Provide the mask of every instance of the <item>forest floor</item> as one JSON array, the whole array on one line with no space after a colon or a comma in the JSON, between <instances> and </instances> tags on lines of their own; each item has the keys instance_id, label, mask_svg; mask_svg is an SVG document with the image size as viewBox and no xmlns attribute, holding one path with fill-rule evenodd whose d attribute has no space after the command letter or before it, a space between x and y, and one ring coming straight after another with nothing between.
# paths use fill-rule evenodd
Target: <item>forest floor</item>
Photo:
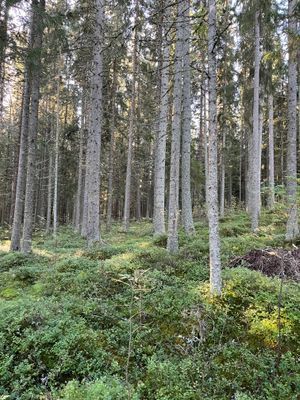
<instances>
[{"instance_id":1,"label":"forest floor","mask_svg":"<svg viewBox=\"0 0 300 400\"><path fill-rule=\"evenodd\" d=\"M170 256L165 249L166 238L153 239L151 223L145 222L132 224L128 234L122 233L120 226L114 225L111 234L103 234L104 246L86 249L84 240L67 227L62 227L56 239L41 232L35 234L33 255L28 256L9 252L8 231L0 231L0 399L120 400L127 399L171 400L215 399L222 400L297 400L300 393L300 369L299 358L300 319L299 256L297 245L284 242L286 214L280 207L274 212L263 212L260 231L256 234L251 233L247 215L239 211L232 212L221 220L222 261L223 265L223 293L221 298L210 298L209 293L208 231L206 221L196 222L196 235L191 240L180 231L180 250L177 256Z\"/></svg>"}]
</instances>

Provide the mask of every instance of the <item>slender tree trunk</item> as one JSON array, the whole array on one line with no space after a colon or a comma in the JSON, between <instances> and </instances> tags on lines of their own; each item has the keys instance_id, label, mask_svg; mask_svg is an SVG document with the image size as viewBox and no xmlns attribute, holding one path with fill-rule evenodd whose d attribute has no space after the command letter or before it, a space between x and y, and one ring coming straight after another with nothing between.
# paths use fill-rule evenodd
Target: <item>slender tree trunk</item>
<instances>
[{"instance_id":1,"label":"slender tree trunk","mask_svg":"<svg viewBox=\"0 0 300 400\"><path fill-rule=\"evenodd\" d=\"M6 0L2 0L0 3L0 124L2 123L3 111L4 90L5 78L5 55L7 43L7 33L8 11L8 5ZM0 128L1 130L1 125Z\"/></svg>"},{"instance_id":2,"label":"slender tree trunk","mask_svg":"<svg viewBox=\"0 0 300 400\"><path fill-rule=\"evenodd\" d=\"M83 176L84 178L84 145L85 141L86 121L86 102L85 91L84 88L82 93L81 116L80 136L79 143L79 155L78 170L77 185L76 202L74 212L75 214L75 218L74 222L76 230L79 232L81 231L82 218L83 202L83 194L84 184L83 186L84 181Z\"/></svg>"},{"instance_id":3,"label":"slender tree trunk","mask_svg":"<svg viewBox=\"0 0 300 400\"><path fill-rule=\"evenodd\" d=\"M216 67L216 43L217 39L216 26L216 0L208 0L209 11L208 16L208 54L209 94L209 131L208 176L208 183L207 187L208 193L207 200L208 210L209 232L210 262L210 290L213 295L219 295L221 292L221 271L220 248L219 234L218 213L218 148L217 125L217 107L216 100L217 96Z\"/></svg>"},{"instance_id":4,"label":"slender tree trunk","mask_svg":"<svg viewBox=\"0 0 300 400\"><path fill-rule=\"evenodd\" d=\"M209 107L209 102L207 98L207 91L206 89L204 96L203 102L204 112L204 158L205 178L205 200L206 208L208 205L208 176L209 166L208 143L209 123L209 112L208 105Z\"/></svg>"},{"instance_id":5,"label":"slender tree trunk","mask_svg":"<svg viewBox=\"0 0 300 400\"><path fill-rule=\"evenodd\" d=\"M43 15L45 8L45 0L33 0L33 26L35 31L33 37L33 50L35 53L35 63L32 69L31 100L29 120L28 148L27 171L26 185L24 207L24 218L23 233L21 247L21 251L24 253L31 253L31 247L33 224L34 193L35 187L36 163L36 146L38 123L39 100L40 92L41 51L43 32Z\"/></svg>"},{"instance_id":6,"label":"slender tree trunk","mask_svg":"<svg viewBox=\"0 0 300 400\"><path fill-rule=\"evenodd\" d=\"M251 219L251 225L252 231L257 231L259 223L260 205L260 169L259 167L261 163L259 156L261 153L260 145L261 141L260 134L259 99L260 77L260 61L261 57L260 48L260 38L259 11L255 11L255 61L254 84L253 114L253 132L249 144L249 165L248 206Z\"/></svg>"},{"instance_id":7,"label":"slender tree trunk","mask_svg":"<svg viewBox=\"0 0 300 400\"><path fill-rule=\"evenodd\" d=\"M74 223L76 231L80 232L81 228L82 214L82 203L83 181L83 161L84 139L84 135L86 127L85 124L85 116L86 108L84 90L83 88L81 107L81 121L80 134L79 153L78 170L77 185L76 202L74 211L75 217Z\"/></svg>"},{"instance_id":8,"label":"slender tree trunk","mask_svg":"<svg viewBox=\"0 0 300 400\"><path fill-rule=\"evenodd\" d=\"M58 187L59 165L59 151L60 129L60 107L61 109L60 100L61 80L61 76L58 77L56 100L56 119L55 138L54 161L54 183L53 206L53 235L55 236L57 235L58 217ZM59 64L61 61L59 59Z\"/></svg>"},{"instance_id":9,"label":"slender tree trunk","mask_svg":"<svg viewBox=\"0 0 300 400\"><path fill-rule=\"evenodd\" d=\"M183 37L183 112L182 135L182 177L181 181L182 189L182 220L185 231L188 235L192 235L195 233L192 210L191 185L191 170L190 166L191 158L191 85L190 62L190 0L184 0L184 12L183 16L184 20Z\"/></svg>"},{"instance_id":10,"label":"slender tree trunk","mask_svg":"<svg viewBox=\"0 0 300 400\"><path fill-rule=\"evenodd\" d=\"M223 126L222 145L221 164L221 169L220 196L220 217L224 217L225 207L225 154L226 138L226 134L225 129Z\"/></svg>"},{"instance_id":11,"label":"slender tree trunk","mask_svg":"<svg viewBox=\"0 0 300 400\"><path fill-rule=\"evenodd\" d=\"M49 158L48 177L47 199L47 208L46 227L46 233L49 234L51 227L51 218L52 212L51 214L52 208L52 185L53 175L52 177L53 171L53 156L50 150Z\"/></svg>"},{"instance_id":12,"label":"slender tree trunk","mask_svg":"<svg viewBox=\"0 0 300 400\"><path fill-rule=\"evenodd\" d=\"M15 204L14 209L10 251L19 251L21 248L21 237L23 213L26 176L26 166L27 152L28 132L29 111L30 97L30 76L29 67L27 63L25 71L22 107L20 137L19 154L18 169L16 187Z\"/></svg>"},{"instance_id":13,"label":"slender tree trunk","mask_svg":"<svg viewBox=\"0 0 300 400\"><path fill-rule=\"evenodd\" d=\"M274 132L273 109L273 96L271 93L268 97L268 106L269 120L268 125L269 135L268 158L268 180L269 184L268 203L268 207L273 210L275 202L274 183Z\"/></svg>"},{"instance_id":14,"label":"slender tree trunk","mask_svg":"<svg viewBox=\"0 0 300 400\"><path fill-rule=\"evenodd\" d=\"M161 71L160 96L160 103L158 127L156 135L154 169L154 213L153 217L154 233L155 237L165 233L165 171L166 149L168 117L169 95L169 68L170 60L169 27L170 10L169 3L167 2L163 5L165 6L162 25L165 27L163 31L163 45Z\"/></svg>"},{"instance_id":15,"label":"slender tree trunk","mask_svg":"<svg viewBox=\"0 0 300 400\"><path fill-rule=\"evenodd\" d=\"M131 178L132 174L133 152L133 145L134 127L136 107L136 87L137 57L138 35L138 0L135 0L135 10L134 33L133 45L132 64L133 71L132 74L132 89L130 109L129 122L128 142L127 161L126 175L125 194L124 208L123 225L124 231L127 232L129 228L130 213L131 197Z\"/></svg>"},{"instance_id":16,"label":"slender tree trunk","mask_svg":"<svg viewBox=\"0 0 300 400\"><path fill-rule=\"evenodd\" d=\"M289 20L288 24L289 30L288 41L289 51L288 74L288 132L287 155L287 163L286 180L288 204L288 217L286 229L286 240L294 240L299 234L297 200L297 57L296 59L297 51L296 43L297 29L296 8L297 0L288 0L288 12Z\"/></svg>"},{"instance_id":17,"label":"slender tree trunk","mask_svg":"<svg viewBox=\"0 0 300 400\"><path fill-rule=\"evenodd\" d=\"M241 137L239 151L239 204L241 207L243 196L242 198L243 176L243 151L244 135L244 131L243 124L241 124Z\"/></svg>"},{"instance_id":18,"label":"slender tree trunk","mask_svg":"<svg viewBox=\"0 0 300 400\"><path fill-rule=\"evenodd\" d=\"M115 116L116 110L115 99L117 83L116 62L115 58L113 66L113 73L112 94L111 107L110 138L109 161L108 189L107 210L106 228L108 232L111 230L112 216L113 187L114 167L115 143Z\"/></svg>"},{"instance_id":19,"label":"slender tree trunk","mask_svg":"<svg viewBox=\"0 0 300 400\"><path fill-rule=\"evenodd\" d=\"M175 52L174 75L173 107L172 139L171 146L171 155L170 178L169 201L168 224L168 233L167 248L169 252L174 253L178 251L178 231L179 209L179 177L180 164L181 118L182 96L182 71L183 49L183 22L184 2L182 1L178 3L178 8L176 24L176 45Z\"/></svg>"},{"instance_id":20,"label":"slender tree trunk","mask_svg":"<svg viewBox=\"0 0 300 400\"><path fill-rule=\"evenodd\" d=\"M141 190L140 177L138 172L137 177L137 184L136 201L136 217L137 221L140 221L141 219Z\"/></svg>"},{"instance_id":21,"label":"slender tree trunk","mask_svg":"<svg viewBox=\"0 0 300 400\"><path fill-rule=\"evenodd\" d=\"M100 164L101 142L102 120L102 99L103 53L102 55L103 43L104 4L102 0L95 0L95 22L93 38L93 64L91 82L91 105L90 126L87 143L86 181L87 201L87 239L89 247L100 240Z\"/></svg>"}]
</instances>

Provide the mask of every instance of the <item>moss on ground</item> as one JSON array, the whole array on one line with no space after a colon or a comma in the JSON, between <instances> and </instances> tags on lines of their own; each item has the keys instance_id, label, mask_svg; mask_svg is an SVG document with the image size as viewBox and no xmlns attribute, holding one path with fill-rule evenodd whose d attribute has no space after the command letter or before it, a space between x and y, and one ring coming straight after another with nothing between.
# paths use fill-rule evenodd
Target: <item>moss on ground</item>
<instances>
[{"instance_id":1,"label":"moss on ground","mask_svg":"<svg viewBox=\"0 0 300 400\"><path fill-rule=\"evenodd\" d=\"M187 399L296 400L300 391L299 368L297 361L299 356L300 308L299 285L293 282L281 282L279 278L270 278L244 268L226 269L230 257L241 255L253 249L289 246L284 241L285 213L279 209L275 212L265 212L262 216L262 227L257 234L251 234L248 216L240 211L222 218L220 229L221 234L224 288L222 298L212 299L209 295L208 230L205 220L196 222L196 236L190 239L180 232L180 252L173 257L164 249L165 237L153 239L151 223L146 222L133 224L126 236L118 225L114 225L111 233L103 235L104 245L86 249L84 240L67 227L61 228L56 239L39 233L35 238L33 254L29 257L7 253L7 231L0 234L4 239L0 248L0 399L46 399L50 398L70 400L116 399L183 400Z\"/></svg>"}]
</instances>

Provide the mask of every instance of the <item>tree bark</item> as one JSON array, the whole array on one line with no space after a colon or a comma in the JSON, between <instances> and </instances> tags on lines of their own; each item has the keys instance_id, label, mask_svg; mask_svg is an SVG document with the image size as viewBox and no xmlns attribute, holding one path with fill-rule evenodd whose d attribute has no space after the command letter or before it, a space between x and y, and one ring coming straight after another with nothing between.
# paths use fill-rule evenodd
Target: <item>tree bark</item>
<instances>
[{"instance_id":1,"label":"tree bark","mask_svg":"<svg viewBox=\"0 0 300 400\"><path fill-rule=\"evenodd\" d=\"M225 127L223 127L222 144L221 163L221 170L220 199L220 217L224 217L225 207L225 152L226 140L226 136Z\"/></svg>"},{"instance_id":2,"label":"tree bark","mask_svg":"<svg viewBox=\"0 0 300 400\"><path fill-rule=\"evenodd\" d=\"M297 29L296 8L297 0L288 0L288 26L289 30L288 37L289 59L288 64L288 130L287 153L286 183L287 189L288 211L288 217L286 229L286 240L294 240L299 234L297 200L297 57L296 59L297 51L296 43Z\"/></svg>"},{"instance_id":3,"label":"tree bark","mask_svg":"<svg viewBox=\"0 0 300 400\"><path fill-rule=\"evenodd\" d=\"M115 101L117 82L116 63L116 59L114 59L113 66L113 75L112 92L111 109L110 132L110 137L109 160L109 165L108 188L108 194L107 205L106 228L108 232L111 230L112 216L113 187L114 167L115 143L115 122L116 106Z\"/></svg>"},{"instance_id":4,"label":"tree bark","mask_svg":"<svg viewBox=\"0 0 300 400\"><path fill-rule=\"evenodd\" d=\"M32 48L35 53L34 65L32 68L31 99L29 121L27 172L24 208L24 221L21 247L21 251L26 254L31 252L31 248L33 224L34 193L35 187L36 163L36 144L38 124L39 99L40 95L40 82L41 60L41 52L43 33L43 15L45 8L45 0L35 0L32 2L33 8L33 25L34 29L33 38L33 44Z\"/></svg>"},{"instance_id":5,"label":"tree bark","mask_svg":"<svg viewBox=\"0 0 300 400\"><path fill-rule=\"evenodd\" d=\"M50 150L49 158L48 177L47 199L47 208L46 227L46 233L50 234L49 233L51 228L51 218L52 212L51 214L52 208L52 186L53 175L52 177L53 171L53 157Z\"/></svg>"},{"instance_id":6,"label":"tree bark","mask_svg":"<svg viewBox=\"0 0 300 400\"><path fill-rule=\"evenodd\" d=\"M77 188L76 198L75 211L75 219L74 223L76 231L80 233L81 227L82 215L82 211L83 177L83 161L84 139L84 135L86 127L85 124L85 114L86 110L85 97L84 88L82 93L81 110L81 121L80 132L79 155L78 165Z\"/></svg>"},{"instance_id":7,"label":"tree bark","mask_svg":"<svg viewBox=\"0 0 300 400\"><path fill-rule=\"evenodd\" d=\"M4 90L5 78L5 55L7 43L7 34L8 12L9 7L6 0L1 0L0 3L0 124L2 123L3 111Z\"/></svg>"},{"instance_id":8,"label":"tree bark","mask_svg":"<svg viewBox=\"0 0 300 400\"><path fill-rule=\"evenodd\" d=\"M154 234L156 237L165 233L165 171L166 149L168 117L169 95L169 66L170 62L169 25L170 11L169 3L166 1L162 23L164 27L163 34L163 45L161 71L160 94L160 103L158 127L156 134L154 169L154 203L153 216Z\"/></svg>"},{"instance_id":9,"label":"tree bark","mask_svg":"<svg viewBox=\"0 0 300 400\"><path fill-rule=\"evenodd\" d=\"M249 177L248 194L248 207L251 219L251 227L254 232L258 229L260 209L260 169L259 167L261 163L260 157L261 151L260 146L261 142L260 133L259 99L260 77L260 61L261 57L260 46L260 31L259 18L260 14L258 10L256 10L255 15L255 58L254 85L253 112L253 131L249 143L249 151L248 155L249 163L248 179Z\"/></svg>"},{"instance_id":10,"label":"tree bark","mask_svg":"<svg viewBox=\"0 0 300 400\"><path fill-rule=\"evenodd\" d=\"M273 96L271 93L268 97L268 110L269 116L268 127L269 135L268 158L268 181L269 185L268 202L268 206L271 210L272 209L274 208L275 200L274 185L275 187L274 180L274 124L273 113L274 115L273 106Z\"/></svg>"},{"instance_id":11,"label":"tree bark","mask_svg":"<svg viewBox=\"0 0 300 400\"><path fill-rule=\"evenodd\" d=\"M168 231L167 248L170 253L176 253L178 250L178 231L179 209L179 182L180 158L181 124L182 92L182 71L183 49L183 23L184 1L179 1L178 6L176 25L176 46L175 51L174 74L173 107L172 139L171 146L170 184L169 195L168 226Z\"/></svg>"},{"instance_id":12,"label":"tree bark","mask_svg":"<svg viewBox=\"0 0 300 400\"><path fill-rule=\"evenodd\" d=\"M182 162L181 169L182 177L181 181L182 189L182 221L186 234L193 235L195 232L193 220L191 190L191 170L190 166L191 158L191 85L190 62L190 0L184 0L184 11L183 16L184 20L183 35L183 103L182 142Z\"/></svg>"},{"instance_id":13,"label":"tree bark","mask_svg":"<svg viewBox=\"0 0 300 400\"><path fill-rule=\"evenodd\" d=\"M54 162L54 183L53 206L53 235L55 236L57 235L58 217L58 187L59 165L59 151L60 129L60 100L61 80L61 76L58 77L56 100L56 120L55 139ZM61 61L59 58L59 64Z\"/></svg>"},{"instance_id":14,"label":"tree bark","mask_svg":"<svg viewBox=\"0 0 300 400\"><path fill-rule=\"evenodd\" d=\"M21 118L20 140L19 151L19 156L16 189L12 228L10 251L20 251L21 247L22 224L24 201L26 177L26 167L27 153L28 133L29 112L30 98L30 72L28 63L26 63L25 70L23 96ZM32 25L30 29L33 29Z\"/></svg>"},{"instance_id":15,"label":"tree bark","mask_svg":"<svg viewBox=\"0 0 300 400\"><path fill-rule=\"evenodd\" d=\"M217 125L217 108L216 99L217 95L216 68L216 44L217 40L216 25L216 0L208 0L209 11L208 16L208 49L209 101L209 138L208 161L208 183L207 188L208 192L207 201L208 210L209 232L210 262L210 290L213 295L221 295L221 271L220 248L219 234L218 213L218 148Z\"/></svg>"},{"instance_id":16,"label":"tree bark","mask_svg":"<svg viewBox=\"0 0 300 400\"><path fill-rule=\"evenodd\" d=\"M131 178L132 174L133 152L133 144L134 128L136 105L136 87L137 57L138 35L138 0L135 0L135 9L134 32L133 46L132 63L132 88L130 108L129 123L128 141L127 162L126 174L125 193L123 224L124 231L127 232L129 228L130 213L131 199Z\"/></svg>"},{"instance_id":17,"label":"tree bark","mask_svg":"<svg viewBox=\"0 0 300 400\"><path fill-rule=\"evenodd\" d=\"M101 142L102 120L102 103L103 89L102 87L103 81L102 77L103 73L103 54L102 56L103 44L104 5L103 0L95 0L95 22L93 36L93 63L91 81L91 105L90 126L87 143L86 171L87 211L87 240L89 247L100 240L100 162Z\"/></svg>"}]
</instances>

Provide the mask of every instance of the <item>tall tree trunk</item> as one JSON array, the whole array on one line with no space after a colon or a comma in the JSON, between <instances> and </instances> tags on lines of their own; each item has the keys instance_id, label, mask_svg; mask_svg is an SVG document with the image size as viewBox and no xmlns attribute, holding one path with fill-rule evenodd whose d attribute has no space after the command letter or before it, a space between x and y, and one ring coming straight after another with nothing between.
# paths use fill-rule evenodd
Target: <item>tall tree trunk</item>
<instances>
[{"instance_id":1,"label":"tall tree trunk","mask_svg":"<svg viewBox=\"0 0 300 400\"><path fill-rule=\"evenodd\" d=\"M222 144L221 163L221 169L220 196L220 217L224 217L225 207L225 152L226 140L226 136L225 127L223 127Z\"/></svg>"},{"instance_id":2,"label":"tall tree trunk","mask_svg":"<svg viewBox=\"0 0 300 400\"><path fill-rule=\"evenodd\" d=\"M138 35L138 0L135 0L135 9L134 32L133 46L132 63L132 88L130 108L129 123L128 141L127 162L126 174L125 193L124 209L123 224L124 231L127 232L129 228L130 213L131 197L131 179L132 173L133 151L133 144L134 128L136 105L136 87L137 57Z\"/></svg>"},{"instance_id":3,"label":"tall tree trunk","mask_svg":"<svg viewBox=\"0 0 300 400\"><path fill-rule=\"evenodd\" d=\"M253 113L253 131L249 143L249 151L248 155L249 163L248 180L249 178L248 193L248 207L251 219L251 225L252 231L257 231L259 223L260 205L260 167L261 161L259 157L261 153L260 145L261 141L260 134L259 100L260 76L260 61L261 57L260 46L260 29L259 20L260 14L258 10L256 10L255 15L255 60L254 83Z\"/></svg>"},{"instance_id":4,"label":"tall tree trunk","mask_svg":"<svg viewBox=\"0 0 300 400\"><path fill-rule=\"evenodd\" d=\"M30 97L30 79L28 67L26 67L25 75L25 79L23 93L23 97L21 119L20 139L18 168L16 188L15 202L11 238L11 242L10 251L19 251L21 247L21 242L20 244L21 236L22 224L24 201L24 196L26 177L26 166L27 152L28 132L29 111Z\"/></svg>"},{"instance_id":5,"label":"tall tree trunk","mask_svg":"<svg viewBox=\"0 0 300 400\"><path fill-rule=\"evenodd\" d=\"M169 4L167 1L165 4L163 19L162 23L164 27L163 34L163 46L161 67L160 98L158 129L156 135L154 169L154 204L153 215L154 235L158 236L165 233L165 170L166 148L167 134L168 116L169 94L169 68L170 60L169 27L170 9Z\"/></svg>"},{"instance_id":6,"label":"tall tree trunk","mask_svg":"<svg viewBox=\"0 0 300 400\"><path fill-rule=\"evenodd\" d=\"M205 90L203 102L204 114L204 160L205 180L205 204L207 208L208 202L208 174L209 168L208 143L209 123L209 102L207 94L207 90L208 84L206 84L206 88Z\"/></svg>"},{"instance_id":7,"label":"tall tree trunk","mask_svg":"<svg viewBox=\"0 0 300 400\"><path fill-rule=\"evenodd\" d=\"M286 229L286 240L294 240L299 234L297 200L297 57L296 59L297 51L296 43L297 29L296 8L297 0L288 0L288 15L289 19L288 24L289 29L288 40L289 53L288 72L288 132L287 155L286 186L287 184L288 212L288 217Z\"/></svg>"},{"instance_id":8,"label":"tall tree trunk","mask_svg":"<svg viewBox=\"0 0 300 400\"><path fill-rule=\"evenodd\" d=\"M274 126L273 113L274 115L273 108L273 96L271 93L268 97L268 111L269 115L268 128L269 133L268 154L268 181L269 185L268 202L268 207L273 210L275 202L274 183Z\"/></svg>"},{"instance_id":9,"label":"tall tree trunk","mask_svg":"<svg viewBox=\"0 0 300 400\"><path fill-rule=\"evenodd\" d=\"M183 22L184 2L180 1L178 4L177 18L176 23L176 45L175 52L174 75L173 106L172 140L171 145L170 185L169 194L168 226L168 231L167 248L169 252L174 253L178 251L178 231L179 209L179 177L180 164L181 118L182 96L182 71L183 49Z\"/></svg>"},{"instance_id":10,"label":"tall tree trunk","mask_svg":"<svg viewBox=\"0 0 300 400\"><path fill-rule=\"evenodd\" d=\"M17 251L21 250L22 221L23 217L24 200L26 179L26 169L27 153L28 135L29 113L31 86L31 73L30 52L33 46L35 32L36 16L34 10L32 10L31 24L30 29L30 36L25 64L24 83L22 105L22 110L21 114L19 154L17 179L16 186L15 205L14 207L10 251Z\"/></svg>"},{"instance_id":11,"label":"tall tree trunk","mask_svg":"<svg viewBox=\"0 0 300 400\"><path fill-rule=\"evenodd\" d=\"M51 152L51 150L49 156L48 176L47 198L47 207L46 226L46 233L50 234L49 233L51 228L51 218L52 212L51 214L52 208L52 193L53 167L53 156Z\"/></svg>"},{"instance_id":12,"label":"tall tree trunk","mask_svg":"<svg viewBox=\"0 0 300 400\"><path fill-rule=\"evenodd\" d=\"M74 223L76 231L80 232L81 228L82 215L83 181L83 162L84 140L84 135L86 127L85 125L85 121L86 105L84 88L82 93L81 110L81 119L80 134L79 153L78 168L77 185L76 202L74 211L75 217Z\"/></svg>"},{"instance_id":13,"label":"tall tree trunk","mask_svg":"<svg viewBox=\"0 0 300 400\"><path fill-rule=\"evenodd\" d=\"M59 151L60 129L60 97L61 77L59 74L57 86L56 101L56 119L55 138L54 161L54 184L53 207L53 234L55 237L57 233L58 219L58 187L59 165ZM59 58L59 64L61 61Z\"/></svg>"},{"instance_id":14,"label":"tall tree trunk","mask_svg":"<svg viewBox=\"0 0 300 400\"><path fill-rule=\"evenodd\" d=\"M117 82L116 63L116 59L114 59L113 66L113 75L112 92L111 109L110 132L110 137L109 160L109 165L108 188L107 211L106 228L108 232L111 230L112 216L113 187L114 167L115 143L115 120L116 106L115 101Z\"/></svg>"},{"instance_id":15,"label":"tall tree trunk","mask_svg":"<svg viewBox=\"0 0 300 400\"><path fill-rule=\"evenodd\" d=\"M34 31L33 36L33 44L32 49L34 53L34 65L32 67L31 99L29 120L28 139L28 148L27 171L25 195L24 208L24 220L21 250L24 253L30 253L31 249L33 222L34 193L35 187L36 163L36 146L38 123L39 100L40 94L40 82L41 60L41 52L43 33L43 15L45 8L45 0L33 0L32 4L33 10L33 27Z\"/></svg>"},{"instance_id":16,"label":"tall tree trunk","mask_svg":"<svg viewBox=\"0 0 300 400\"><path fill-rule=\"evenodd\" d=\"M103 34L104 12L104 7L103 0L95 0L95 22L93 36L93 63L91 81L91 103L90 126L87 143L86 169L87 213L87 240L89 247L100 240L100 164L101 142L102 120L102 100L103 90L102 86L103 82L102 78L103 72L103 56L102 52L103 48Z\"/></svg>"},{"instance_id":17,"label":"tall tree trunk","mask_svg":"<svg viewBox=\"0 0 300 400\"><path fill-rule=\"evenodd\" d=\"M209 89L209 138L208 161L208 183L207 188L208 192L207 201L208 210L209 232L210 262L210 290L213 295L219 295L221 292L221 271L220 248L218 214L218 148L217 125L217 107L216 100L217 96L216 69L216 44L217 40L216 25L216 0L208 0L209 11L208 16L208 67L209 81L208 85Z\"/></svg>"},{"instance_id":18,"label":"tall tree trunk","mask_svg":"<svg viewBox=\"0 0 300 400\"><path fill-rule=\"evenodd\" d=\"M7 43L7 33L8 11L8 5L6 0L1 0L0 3L0 124L2 123L3 111L4 90L5 78L5 55Z\"/></svg>"},{"instance_id":19,"label":"tall tree trunk","mask_svg":"<svg viewBox=\"0 0 300 400\"><path fill-rule=\"evenodd\" d=\"M184 11L183 16L184 20L183 35L183 111L182 134L182 170L181 168L182 176L181 182L182 190L182 220L185 231L188 235L193 235L195 231L194 227L192 209L191 186L191 170L190 166L191 158L191 85L190 62L190 0L184 0Z\"/></svg>"}]
</instances>

